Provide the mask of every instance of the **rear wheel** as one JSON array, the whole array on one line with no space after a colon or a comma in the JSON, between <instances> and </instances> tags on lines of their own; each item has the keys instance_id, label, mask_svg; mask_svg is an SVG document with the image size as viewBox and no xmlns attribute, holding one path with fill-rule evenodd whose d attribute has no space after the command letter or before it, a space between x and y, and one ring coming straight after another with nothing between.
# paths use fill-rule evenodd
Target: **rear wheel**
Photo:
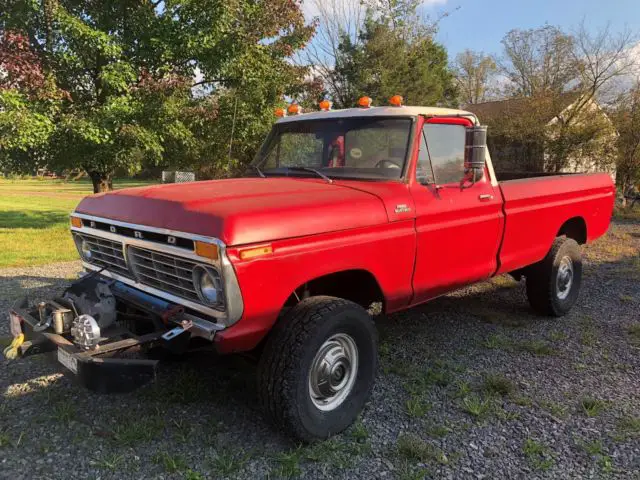
<instances>
[{"instance_id":1,"label":"rear wheel","mask_svg":"<svg viewBox=\"0 0 640 480\"><path fill-rule=\"evenodd\" d=\"M278 322L266 344L258 366L259 393L263 407L276 424L286 431L307 442L326 438L347 428L358 416L371 392L377 368L377 336L372 319L362 307L350 301L332 297L319 296L303 300Z\"/></svg>"},{"instance_id":2,"label":"rear wheel","mask_svg":"<svg viewBox=\"0 0 640 480\"><path fill-rule=\"evenodd\" d=\"M539 314L559 317L568 313L577 300L581 286L582 272L582 259L579 245L575 240L564 237L559 237L554 242L547 256L540 262L528 268L526 280L527 295L530 304Z\"/></svg>"}]
</instances>

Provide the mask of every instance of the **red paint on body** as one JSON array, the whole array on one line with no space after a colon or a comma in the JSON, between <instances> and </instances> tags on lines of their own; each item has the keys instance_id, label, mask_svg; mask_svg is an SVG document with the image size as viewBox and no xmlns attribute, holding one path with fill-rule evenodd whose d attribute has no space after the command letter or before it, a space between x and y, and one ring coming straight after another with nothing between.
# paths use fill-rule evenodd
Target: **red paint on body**
<instances>
[{"instance_id":1,"label":"red paint on body","mask_svg":"<svg viewBox=\"0 0 640 480\"><path fill-rule=\"evenodd\" d=\"M221 353L251 350L263 339L275 322L285 302L296 288L320 276L347 270L364 270L374 276L384 296L386 311L392 312L420 303L464 285L537 262L543 258L564 223L578 216L587 225L587 240L591 241L606 233L614 204L614 185L607 174L568 175L509 181L497 184L486 168L484 179L466 189L420 185L415 176L419 139L416 133L405 181L377 181L337 180L332 184L313 178L246 178L143 187L87 197L77 208L78 212L133 223L216 237L226 243L228 256L236 271L244 303L244 315L235 325L215 335L217 348ZM273 254L246 260L240 260L237 247L264 244L272 244ZM419 119L415 127L418 133L424 122L468 126L470 121L461 117L439 118Z\"/></svg>"}]
</instances>

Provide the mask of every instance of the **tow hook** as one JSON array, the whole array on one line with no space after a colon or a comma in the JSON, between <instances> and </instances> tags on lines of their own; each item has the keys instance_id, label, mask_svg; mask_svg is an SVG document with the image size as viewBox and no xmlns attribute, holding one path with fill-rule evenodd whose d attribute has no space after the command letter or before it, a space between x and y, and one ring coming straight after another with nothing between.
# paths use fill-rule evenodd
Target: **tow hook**
<instances>
[{"instance_id":1,"label":"tow hook","mask_svg":"<svg viewBox=\"0 0 640 480\"><path fill-rule=\"evenodd\" d=\"M191 336L190 330L193 326L193 322L186 319L181 319L180 325L168 331L161 336L161 340L162 346L170 351L174 354L182 354L187 350Z\"/></svg>"}]
</instances>

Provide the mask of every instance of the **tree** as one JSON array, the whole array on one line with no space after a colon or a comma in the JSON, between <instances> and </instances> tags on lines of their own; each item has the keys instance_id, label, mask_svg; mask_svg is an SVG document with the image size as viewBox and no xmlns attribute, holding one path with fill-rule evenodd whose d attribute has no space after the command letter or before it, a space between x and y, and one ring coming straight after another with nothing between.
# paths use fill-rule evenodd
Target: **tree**
<instances>
[{"instance_id":1,"label":"tree","mask_svg":"<svg viewBox=\"0 0 640 480\"><path fill-rule=\"evenodd\" d=\"M528 119L505 118L495 133L510 143L522 145L529 142L533 135L537 139L538 151L544 152L546 171L561 172L581 164L585 167L605 169L612 165L615 159L614 147L616 135L611 123L601 112L596 102L600 98L604 98L615 81L630 72L635 64L629 53L634 38L628 30L614 36L607 27L597 33L589 33L583 24L571 34L564 33L556 27L547 25L541 28L523 31L513 30L503 38L504 56L501 62L501 72L510 80L505 89L506 96L526 99L527 108L520 113Z\"/></svg>"},{"instance_id":2,"label":"tree","mask_svg":"<svg viewBox=\"0 0 640 480\"><path fill-rule=\"evenodd\" d=\"M511 96L524 96L531 97L553 93L561 93L567 89L571 83L576 81L578 74L578 68L574 51L574 39L555 26L546 25L537 29L521 30L512 30L506 34L502 41L504 56L500 65L502 73L508 78L507 94Z\"/></svg>"},{"instance_id":3,"label":"tree","mask_svg":"<svg viewBox=\"0 0 640 480\"><path fill-rule=\"evenodd\" d=\"M146 165L174 165L205 164L219 172L250 157L268 125L267 116L284 95L302 90L307 69L290 63L290 58L313 36L314 26L306 24L299 3L287 0L253 1L192 0L88 2L84 0L0 0L1 21L0 70L10 72L0 79L0 162L6 164L21 156L43 157L51 168L83 167L92 179L95 191L109 190L114 170L121 169L133 173ZM17 120L40 132L33 140L24 141L24 130L9 127ZM46 84L47 97L34 92L33 83ZM234 149L232 130L237 144L247 141L243 147ZM25 39L17 48L15 38ZM212 150L212 138L218 142Z\"/></svg>"},{"instance_id":4,"label":"tree","mask_svg":"<svg viewBox=\"0 0 640 480\"><path fill-rule=\"evenodd\" d=\"M598 157L615 160L615 153L612 149L614 133L609 121L596 122L597 115L592 115L600 108L594 103L600 98L605 98L615 81L629 73L635 68L637 61L629 54L635 39L630 30L625 30L617 35L611 33L609 26L595 33L589 33L583 22L572 36L572 57L577 73L576 86L574 90L579 93L576 101L558 119L550 152L550 161L556 171L561 171L576 156L582 155L587 158Z\"/></svg>"},{"instance_id":5,"label":"tree","mask_svg":"<svg viewBox=\"0 0 640 480\"><path fill-rule=\"evenodd\" d=\"M377 104L386 104L389 97L398 94L403 96L406 104L421 105L450 105L456 103L457 92L453 75L448 66L446 49L434 41L430 27L421 23L415 13L417 2L393 2L387 8L380 10L368 9L364 27L355 43L349 36L344 36L338 50L330 84L335 103L342 108L351 107L359 96L368 95Z\"/></svg>"},{"instance_id":6,"label":"tree","mask_svg":"<svg viewBox=\"0 0 640 480\"><path fill-rule=\"evenodd\" d=\"M618 146L617 173L616 180L623 193L626 193L629 187L640 184L640 80L638 80L630 90L619 97L616 103L616 107L612 114L613 119L619 135L617 144Z\"/></svg>"},{"instance_id":7,"label":"tree","mask_svg":"<svg viewBox=\"0 0 640 480\"><path fill-rule=\"evenodd\" d=\"M337 108L348 108L354 105L358 97L365 94L373 98L375 103L386 103L388 96L401 92L404 96L406 103L454 103L455 91L444 48L432 40L439 22L450 14L446 12L436 18L422 17L418 14L419 0L365 0L359 3L346 0L311 0L311 4L318 17L318 35L305 51L304 60L310 64L315 78L322 86L321 93L330 97Z\"/></svg>"},{"instance_id":8,"label":"tree","mask_svg":"<svg viewBox=\"0 0 640 480\"><path fill-rule=\"evenodd\" d=\"M484 102L488 96L491 81L497 71L497 66L492 57L484 55L482 52L474 52L470 50L465 50L457 55L454 70L462 101L467 104L473 104Z\"/></svg>"}]
</instances>

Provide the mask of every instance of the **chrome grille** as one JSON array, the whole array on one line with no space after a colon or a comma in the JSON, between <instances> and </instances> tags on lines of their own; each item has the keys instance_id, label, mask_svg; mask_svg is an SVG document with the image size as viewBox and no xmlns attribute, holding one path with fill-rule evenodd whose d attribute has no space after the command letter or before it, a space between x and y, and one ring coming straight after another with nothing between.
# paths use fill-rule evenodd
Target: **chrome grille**
<instances>
[{"instance_id":1,"label":"chrome grille","mask_svg":"<svg viewBox=\"0 0 640 480\"><path fill-rule=\"evenodd\" d=\"M82 234L75 234L80 238L86 242L90 246L91 257L86 260L91 263L123 276L131 278L131 275L124 257L122 243L88 235Z\"/></svg>"},{"instance_id":2,"label":"chrome grille","mask_svg":"<svg viewBox=\"0 0 640 480\"><path fill-rule=\"evenodd\" d=\"M197 264L196 262L135 246L128 246L128 256L132 270L140 283L166 291L180 297L202 303L195 289L192 275L193 269Z\"/></svg>"}]
</instances>

